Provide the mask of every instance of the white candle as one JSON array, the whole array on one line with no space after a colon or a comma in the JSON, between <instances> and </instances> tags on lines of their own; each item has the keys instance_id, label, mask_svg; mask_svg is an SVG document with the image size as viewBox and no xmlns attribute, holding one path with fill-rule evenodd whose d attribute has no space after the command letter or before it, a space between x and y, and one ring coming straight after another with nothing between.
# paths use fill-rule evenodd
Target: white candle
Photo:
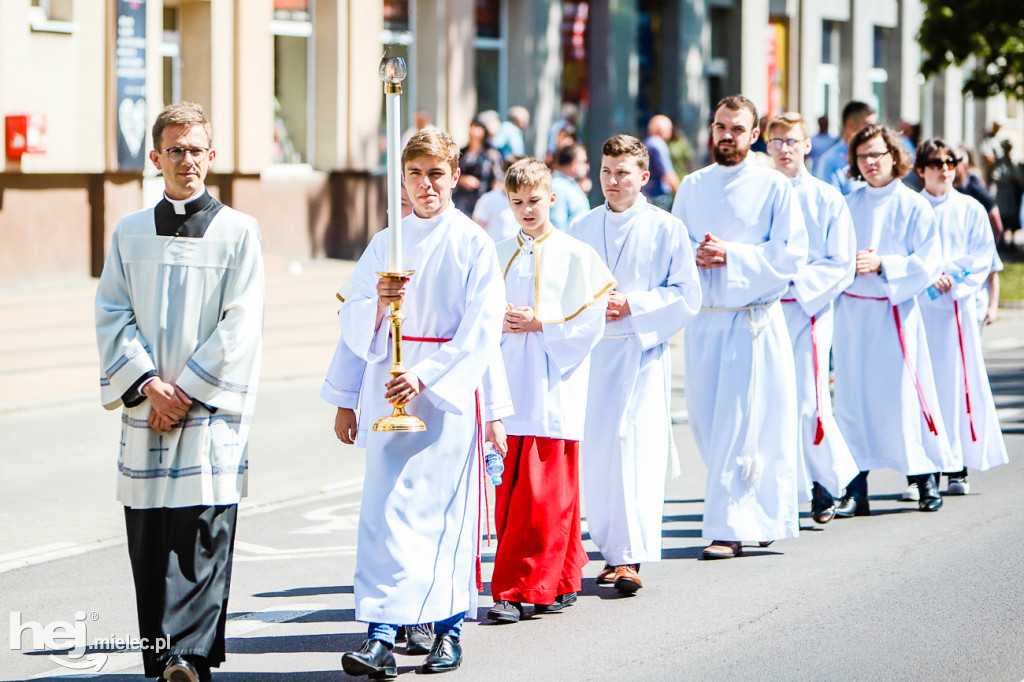
<instances>
[{"instance_id":1,"label":"white candle","mask_svg":"<svg viewBox=\"0 0 1024 682\"><path fill-rule=\"evenodd\" d=\"M402 250L401 227L402 210L401 203L401 182L400 175L401 155L400 140L401 132L400 101L401 95L397 93L386 93L387 160L387 185L389 241L389 271L395 273L402 272Z\"/></svg>"}]
</instances>

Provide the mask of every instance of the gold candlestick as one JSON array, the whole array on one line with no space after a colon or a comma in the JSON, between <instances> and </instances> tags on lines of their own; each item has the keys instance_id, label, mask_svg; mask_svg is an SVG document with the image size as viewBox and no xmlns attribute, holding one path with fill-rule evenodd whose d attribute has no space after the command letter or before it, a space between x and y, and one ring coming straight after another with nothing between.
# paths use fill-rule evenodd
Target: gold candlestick
<instances>
[{"instance_id":1,"label":"gold candlestick","mask_svg":"<svg viewBox=\"0 0 1024 682\"><path fill-rule=\"evenodd\" d=\"M425 423L417 417L406 413L404 407L406 403L401 401L397 401L393 403L393 411L391 415L377 420L373 425L372 430L379 432L414 432L426 430ZM401 329L405 316L401 311L401 301L390 303L388 319L391 324L391 328L393 355L393 364L389 372L394 379L406 372L402 362L401 344L402 338ZM395 280L408 279L415 271L406 271L402 272L377 272L379 276Z\"/></svg>"}]
</instances>

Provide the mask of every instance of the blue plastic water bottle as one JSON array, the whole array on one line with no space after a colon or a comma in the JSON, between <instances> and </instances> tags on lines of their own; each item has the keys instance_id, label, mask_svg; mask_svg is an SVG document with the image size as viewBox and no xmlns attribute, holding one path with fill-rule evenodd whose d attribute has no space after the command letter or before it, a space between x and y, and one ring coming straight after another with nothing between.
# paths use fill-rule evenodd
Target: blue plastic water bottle
<instances>
[{"instance_id":1,"label":"blue plastic water bottle","mask_svg":"<svg viewBox=\"0 0 1024 682\"><path fill-rule=\"evenodd\" d=\"M963 269L958 272L952 274L951 277L955 283L961 283L967 276L971 274L969 270ZM938 290L934 284L927 289L927 293L930 299L934 300L943 294Z\"/></svg>"},{"instance_id":2,"label":"blue plastic water bottle","mask_svg":"<svg viewBox=\"0 0 1024 682\"><path fill-rule=\"evenodd\" d=\"M502 481L502 475L504 471L503 456L493 443L487 442L485 446L485 470L495 486L501 485Z\"/></svg>"}]
</instances>

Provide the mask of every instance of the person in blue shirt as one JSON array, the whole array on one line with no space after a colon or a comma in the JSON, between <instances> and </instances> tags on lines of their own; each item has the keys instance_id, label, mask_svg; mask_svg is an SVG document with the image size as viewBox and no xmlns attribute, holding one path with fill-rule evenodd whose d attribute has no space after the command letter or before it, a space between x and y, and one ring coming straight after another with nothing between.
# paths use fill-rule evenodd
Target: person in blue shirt
<instances>
[{"instance_id":1,"label":"person in blue shirt","mask_svg":"<svg viewBox=\"0 0 1024 682\"><path fill-rule=\"evenodd\" d=\"M648 137L643 141L650 154L650 167L651 177L648 183L642 187L643 194L654 204L667 210L671 208L672 200L680 181L673 167L668 142L672 138L673 126L671 119L664 115L659 114L652 117L648 124Z\"/></svg>"},{"instance_id":2,"label":"person in blue shirt","mask_svg":"<svg viewBox=\"0 0 1024 682\"><path fill-rule=\"evenodd\" d=\"M848 142L858 131L867 125L877 123L877 114L871 106L863 102L854 100L846 104L842 112L843 128L843 139L824 152L819 159L814 169L814 175L840 190L845 196L861 185L849 177Z\"/></svg>"},{"instance_id":3,"label":"person in blue shirt","mask_svg":"<svg viewBox=\"0 0 1024 682\"><path fill-rule=\"evenodd\" d=\"M575 143L560 148L555 155L552 177L552 190L556 196L556 202L551 208L549 219L557 229L566 230L575 218L588 212L591 208L588 198L579 185L579 181L589 174L589 165L586 150L581 144Z\"/></svg>"},{"instance_id":4,"label":"person in blue shirt","mask_svg":"<svg viewBox=\"0 0 1024 682\"><path fill-rule=\"evenodd\" d=\"M829 119L827 115L822 115L817 120L819 130L818 134L811 138L811 150L806 157L806 166L809 171L814 168L818 160L824 153L838 142L839 139L829 134Z\"/></svg>"}]
</instances>

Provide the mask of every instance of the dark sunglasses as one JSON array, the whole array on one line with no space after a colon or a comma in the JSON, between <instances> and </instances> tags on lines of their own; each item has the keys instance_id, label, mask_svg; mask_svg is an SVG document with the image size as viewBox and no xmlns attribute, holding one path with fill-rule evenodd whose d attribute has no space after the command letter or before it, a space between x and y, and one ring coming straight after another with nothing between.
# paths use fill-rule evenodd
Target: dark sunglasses
<instances>
[{"instance_id":1,"label":"dark sunglasses","mask_svg":"<svg viewBox=\"0 0 1024 682\"><path fill-rule=\"evenodd\" d=\"M945 159L931 159L923 163L924 167L936 170L953 170L963 160L955 157L948 157Z\"/></svg>"}]
</instances>

